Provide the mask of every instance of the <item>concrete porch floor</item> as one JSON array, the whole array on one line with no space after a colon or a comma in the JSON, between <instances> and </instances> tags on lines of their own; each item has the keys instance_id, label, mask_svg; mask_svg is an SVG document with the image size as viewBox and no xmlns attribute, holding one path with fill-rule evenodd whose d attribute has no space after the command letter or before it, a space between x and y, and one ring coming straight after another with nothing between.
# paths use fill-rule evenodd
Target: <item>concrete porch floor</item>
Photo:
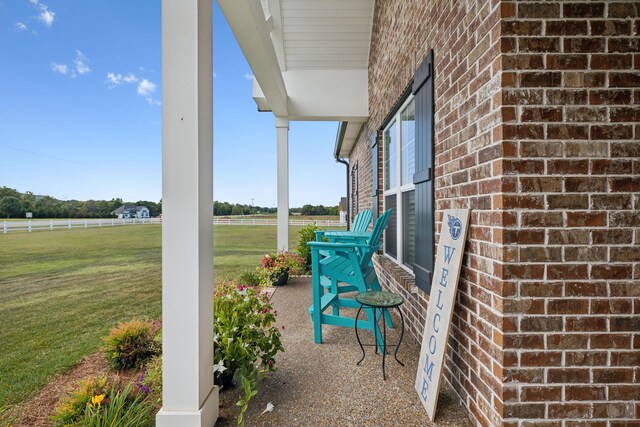
<instances>
[{"instance_id":1,"label":"concrete porch floor","mask_svg":"<svg viewBox=\"0 0 640 427\"><path fill-rule=\"evenodd\" d=\"M248 426L471 426L464 411L458 406L450 391L444 385L440 397L435 425L429 421L414 389L414 384L420 349L414 338L406 334L397 356L406 366L399 366L392 356L386 358L387 381L382 381L381 356L373 354L373 347L366 348L367 356L360 366L355 366L361 355L353 329L328 326L323 326L323 344L314 344L312 323L307 309L311 303L311 284L309 278L292 278L286 286L277 289L271 301L278 314L278 327L284 326L282 333L284 352L277 357L277 371L269 374L260 384L259 394L252 399L245 417ZM220 392L220 417L215 426L235 425L237 389ZM400 318L394 315L394 322L398 327L388 334L389 343L398 342ZM273 412L260 416L269 401L275 406ZM360 338L372 343L372 334L364 332Z\"/></svg>"}]
</instances>

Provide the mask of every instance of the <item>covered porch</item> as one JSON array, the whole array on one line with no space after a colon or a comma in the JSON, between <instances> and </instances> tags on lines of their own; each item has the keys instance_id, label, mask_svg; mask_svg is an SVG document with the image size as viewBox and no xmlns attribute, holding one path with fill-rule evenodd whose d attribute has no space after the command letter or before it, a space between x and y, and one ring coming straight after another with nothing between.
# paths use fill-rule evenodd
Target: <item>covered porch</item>
<instances>
[{"instance_id":1,"label":"covered porch","mask_svg":"<svg viewBox=\"0 0 640 427\"><path fill-rule=\"evenodd\" d=\"M211 209L213 198L213 57L212 0L162 0L163 132L163 406L157 416L157 425L163 427L212 426L218 416L219 390L213 385L212 356L212 335L213 255ZM341 148L346 152L354 143L368 115L368 59L374 4L373 0L344 3L338 1L316 2L293 0L217 0L253 72L253 97L259 110L272 113L277 131L277 250L288 250L289 184L289 121L329 121L341 123ZM311 334L306 300L292 316L301 316L296 325L301 335L306 328ZM330 345L314 346L310 334L307 341L314 358L329 351ZM318 370L333 376L331 366ZM405 381L409 390L414 382Z\"/></svg>"}]
</instances>

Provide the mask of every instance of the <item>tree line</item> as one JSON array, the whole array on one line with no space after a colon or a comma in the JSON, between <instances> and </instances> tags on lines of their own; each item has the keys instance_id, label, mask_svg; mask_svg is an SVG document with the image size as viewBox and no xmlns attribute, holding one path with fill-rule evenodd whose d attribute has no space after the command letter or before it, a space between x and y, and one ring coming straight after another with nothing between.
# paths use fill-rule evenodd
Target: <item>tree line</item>
<instances>
[{"instance_id":1,"label":"tree line","mask_svg":"<svg viewBox=\"0 0 640 427\"><path fill-rule=\"evenodd\" d=\"M31 192L22 193L9 187L0 187L0 218L24 218L27 212L31 212L34 218L113 218L112 212L124 204L130 205L145 206L149 209L151 217L158 217L162 212L162 201L156 202L145 200L141 200L134 202L124 202L120 197L109 200L62 200L49 196L36 195ZM214 201L213 208L213 214L217 216L271 214L278 212L275 207L263 207L244 204ZM291 213L298 213L305 216L319 216L323 215L338 216L338 206L330 206L305 204L303 207L289 209Z\"/></svg>"},{"instance_id":2,"label":"tree line","mask_svg":"<svg viewBox=\"0 0 640 427\"><path fill-rule=\"evenodd\" d=\"M113 218L113 211L124 204L146 206L149 210L152 217L160 215L162 210L161 201L157 202L141 200L134 202L124 202L120 197L109 200L88 200L84 201L74 200L62 200L49 196L36 195L31 192L22 193L9 187L0 187L0 217L9 218L24 218L27 212L31 212L34 218Z\"/></svg>"},{"instance_id":3,"label":"tree line","mask_svg":"<svg viewBox=\"0 0 640 427\"><path fill-rule=\"evenodd\" d=\"M215 216L255 215L256 214L273 214L277 212L277 208L273 207L267 207L255 206L244 204L234 204L227 202L214 201L213 212ZM324 215L331 216L335 216L339 215L338 206L313 205L307 204L300 207L290 209L290 213L298 213L305 216L320 216Z\"/></svg>"}]
</instances>

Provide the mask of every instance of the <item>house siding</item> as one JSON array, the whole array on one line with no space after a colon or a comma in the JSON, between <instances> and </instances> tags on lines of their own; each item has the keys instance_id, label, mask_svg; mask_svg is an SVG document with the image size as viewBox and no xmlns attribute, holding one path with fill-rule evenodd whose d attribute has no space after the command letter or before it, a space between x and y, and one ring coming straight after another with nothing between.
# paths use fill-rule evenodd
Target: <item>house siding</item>
<instances>
[{"instance_id":1,"label":"house siding","mask_svg":"<svg viewBox=\"0 0 640 427\"><path fill-rule=\"evenodd\" d=\"M640 418L640 191L640 47L638 41L640 2L522 1L376 0L369 64L369 119L349 157L359 165L359 210L372 208L372 185L382 188L382 143L378 143L379 165L371 165L371 138L377 136L386 116L398 101L429 49L435 52L435 179L436 233L440 228L444 208L472 208L470 227L445 364L445 379L476 425L534 426L631 425ZM412 274L382 255L376 261L382 286L405 296L403 309L410 334L420 342L429 297L416 288ZM372 183L372 167L378 167L380 182Z\"/></svg>"}]
</instances>

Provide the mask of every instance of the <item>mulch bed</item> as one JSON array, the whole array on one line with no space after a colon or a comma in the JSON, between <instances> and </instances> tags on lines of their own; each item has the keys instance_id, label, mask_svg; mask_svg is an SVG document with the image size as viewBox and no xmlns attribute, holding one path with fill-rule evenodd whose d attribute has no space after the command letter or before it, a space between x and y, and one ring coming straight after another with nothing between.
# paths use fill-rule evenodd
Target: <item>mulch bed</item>
<instances>
[{"instance_id":1,"label":"mulch bed","mask_svg":"<svg viewBox=\"0 0 640 427\"><path fill-rule=\"evenodd\" d=\"M18 419L13 425L16 427L26 426L33 427L47 427L51 425L49 418L52 414L61 397L65 395L69 392L77 385L80 380L99 375L104 375L109 371L108 366L100 351L83 358L74 368L62 374L56 376L35 396L20 406L21 410L21 414Z\"/></svg>"}]
</instances>

